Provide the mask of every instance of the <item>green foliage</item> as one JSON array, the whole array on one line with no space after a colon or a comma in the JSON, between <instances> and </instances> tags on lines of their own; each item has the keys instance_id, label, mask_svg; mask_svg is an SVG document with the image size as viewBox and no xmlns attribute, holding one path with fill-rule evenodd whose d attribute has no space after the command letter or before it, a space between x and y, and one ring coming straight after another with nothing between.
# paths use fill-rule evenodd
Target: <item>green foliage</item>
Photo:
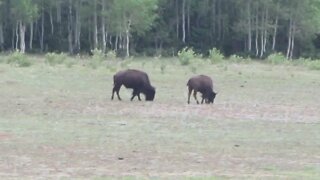
<instances>
[{"instance_id":1,"label":"green foliage","mask_svg":"<svg viewBox=\"0 0 320 180\"><path fill-rule=\"evenodd\" d=\"M190 62L198 57L198 55L194 52L195 51L191 48L186 47L184 48L178 52L178 57L181 65L188 65L192 63Z\"/></svg>"},{"instance_id":2,"label":"green foliage","mask_svg":"<svg viewBox=\"0 0 320 180\"><path fill-rule=\"evenodd\" d=\"M25 54L18 51L16 51L14 52L7 57L7 63L13 65L20 67L28 67L32 65L32 62L30 60Z\"/></svg>"},{"instance_id":3,"label":"green foliage","mask_svg":"<svg viewBox=\"0 0 320 180\"><path fill-rule=\"evenodd\" d=\"M212 64L217 63L223 61L224 57L222 53L220 52L221 51L215 48L211 48L213 49L209 50L209 59Z\"/></svg>"},{"instance_id":4,"label":"green foliage","mask_svg":"<svg viewBox=\"0 0 320 180\"><path fill-rule=\"evenodd\" d=\"M55 53L47 53L45 56L45 63L51 65L49 66L54 66L58 64L61 64L66 60L67 56L66 54L62 53L59 54Z\"/></svg>"},{"instance_id":5,"label":"green foliage","mask_svg":"<svg viewBox=\"0 0 320 180\"><path fill-rule=\"evenodd\" d=\"M231 62L238 63L246 63L250 62L250 59L249 58L245 58L241 56L237 55L231 55L228 60Z\"/></svg>"},{"instance_id":6,"label":"green foliage","mask_svg":"<svg viewBox=\"0 0 320 180\"><path fill-rule=\"evenodd\" d=\"M320 70L320 60L314 60L312 61L305 61L305 64L309 69L314 70Z\"/></svg>"},{"instance_id":7,"label":"green foliage","mask_svg":"<svg viewBox=\"0 0 320 180\"><path fill-rule=\"evenodd\" d=\"M270 54L267 58L268 59L266 59L268 63L270 63L274 65L277 64L284 64L288 63L288 61L286 57L281 53L272 53L274 54Z\"/></svg>"},{"instance_id":8,"label":"green foliage","mask_svg":"<svg viewBox=\"0 0 320 180\"><path fill-rule=\"evenodd\" d=\"M97 49L93 49L92 51L91 49L91 53L94 55L92 57L93 61L100 62L104 61L105 59L105 55L102 50Z\"/></svg>"},{"instance_id":9,"label":"green foliage","mask_svg":"<svg viewBox=\"0 0 320 180\"><path fill-rule=\"evenodd\" d=\"M102 50L96 49L92 50L91 51L92 55L93 54L91 58L89 60L89 66L93 69L97 69L100 65L101 67L102 62L105 60L105 55Z\"/></svg>"},{"instance_id":10,"label":"green foliage","mask_svg":"<svg viewBox=\"0 0 320 180\"><path fill-rule=\"evenodd\" d=\"M111 50L107 52L106 55L107 59L110 60L116 60L117 57L116 52L117 51Z\"/></svg>"}]
</instances>

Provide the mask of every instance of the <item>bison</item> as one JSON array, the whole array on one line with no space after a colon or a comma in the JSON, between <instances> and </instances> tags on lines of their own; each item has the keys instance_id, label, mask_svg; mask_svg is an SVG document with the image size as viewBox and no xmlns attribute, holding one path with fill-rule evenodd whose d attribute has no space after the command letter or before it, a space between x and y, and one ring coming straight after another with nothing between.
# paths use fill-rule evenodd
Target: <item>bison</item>
<instances>
[{"instance_id":1,"label":"bison","mask_svg":"<svg viewBox=\"0 0 320 180\"><path fill-rule=\"evenodd\" d=\"M137 70L132 69L128 69L128 70L121 71L116 73L113 77L114 81L114 86L112 91L112 95L111 99L113 100L114 96L115 91L116 92L119 100L121 100L120 96L119 95L119 91L122 85L123 85L127 88L129 88L133 89L132 98L131 96L131 101L133 100L135 96L138 96L138 100L141 101L140 94L142 92L145 96L145 100L148 101L153 101L155 96L155 89L150 83L148 76L145 72Z\"/></svg>"},{"instance_id":2,"label":"bison","mask_svg":"<svg viewBox=\"0 0 320 180\"><path fill-rule=\"evenodd\" d=\"M190 102L190 96L192 92L193 91L194 91L193 95L198 105L199 103L199 101L197 99L197 92L203 93L202 94L202 99L201 103L202 105L205 99L206 104L213 103L216 96L216 94L213 90L213 83L211 78L205 75L198 75L189 79L188 83L187 81L188 91L189 89L188 96L188 105Z\"/></svg>"}]
</instances>

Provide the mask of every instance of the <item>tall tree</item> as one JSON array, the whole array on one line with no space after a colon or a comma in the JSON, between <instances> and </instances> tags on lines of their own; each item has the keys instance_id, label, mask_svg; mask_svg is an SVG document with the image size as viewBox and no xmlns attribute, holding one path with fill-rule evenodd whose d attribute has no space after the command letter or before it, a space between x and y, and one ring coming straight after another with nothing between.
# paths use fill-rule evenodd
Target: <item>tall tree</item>
<instances>
[{"instance_id":1,"label":"tall tree","mask_svg":"<svg viewBox=\"0 0 320 180\"><path fill-rule=\"evenodd\" d=\"M13 0L11 1L12 5L12 9L11 11L14 18L16 22L17 26L17 28L16 26L19 35L20 45L20 50L23 54L25 51L25 47L26 49L25 43L25 39L26 25L31 22L38 17L38 8L36 4L31 0L22 0L24 1L18 0Z\"/></svg>"}]
</instances>

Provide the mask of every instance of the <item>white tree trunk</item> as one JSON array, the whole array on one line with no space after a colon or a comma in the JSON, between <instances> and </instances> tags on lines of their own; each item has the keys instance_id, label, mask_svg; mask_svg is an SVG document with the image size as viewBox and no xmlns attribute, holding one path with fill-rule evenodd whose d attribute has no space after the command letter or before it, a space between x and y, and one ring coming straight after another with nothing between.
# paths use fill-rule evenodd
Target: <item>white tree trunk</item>
<instances>
[{"instance_id":1,"label":"white tree trunk","mask_svg":"<svg viewBox=\"0 0 320 180\"><path fill-rule=\"evenodd\" d=\"M126 57L130 57L130 32L128 28L126 31Z\"/></svg>"},{"instance_id":2,"label":"white tree trunk","mask_svg":"<svg viewBox=\"0 0 320 180\"><path fill-rule=\"evenodd\" d=\"M179 38L179 1L177 0L175 1L176 5L175 4L176 7L176 37Z\"/></svg>"},{"instance_id":3,"label":"white tree trunk","mask_svg":"<svg viewBox=\"0 0 320 180\"><path fill-rule=\"evenodd\" d=\"M16 39L15 46L15 50L18 50L19 36L19 22L17 22L16 25L15 29Z\"/></svg>"},{"instance_id":4,"label":"white tree trunk","mask_svg":"<svg viewBox=\"0 0 320 180\"><path fill-rule=\"evenodd\" d=\"M185 43L186 35L186 24L185 19L186 21L185 14L185 1L187 0L182 0L182 42Z\"/></svg>"},{"instance_id":5,"label":"white tree trunk","mask_svg":"<svg viewBox=\"0 0 320 180\"><path fill-rule=\"evenodd\" d=\"M290 57L288 58L292 59L293 57L294 48L295 42L295 38L296 28L296 24L294 20L293 22L292 31L292 35L291 42L292 40L291 44Z\"/></svg>"},{"instance_id":6,"label":"white tree trunk","mask_svg":"<svg viewBox=\"0 0 320 180\"><path fill-rule=\"evenodd\" d=\"M279 18L277 14L275 21L274 28L273 36L272 47L272 51L275 51L276 41L277 32L278 26L278 18Z\"/></svg>"},{"instance_id":7,"label":"white tree trunk","mask_svg":"<svg viewBox=\"0 0 320 180\"><path fill-rule=\"evenodd\" d=\"M102 14L101 19L101 27L102 41L101 40L102 44L102 50L104 54L106 51L107 40L106 37L107 39L106 32L106 27L105 18ZM102 2L102 12L105 12L105 7L106 5L104 0Z\"/></svg>"},{"instance_id":8,"label":"white tree trunk","mask_svg":"<svg viewBox=\"0 0 320 180\"><path fill-rule=\"evenodd\" d=\"M116 52L118 49L118 45L119 37L117 33L115 40L115 47L114 48Z\"/></svg>"},{"instance_id":9,"label":"white tree trunk","mask_svg":"<svg viewBox=\"0 0 320 180\"><path fill-rule=\"evenodd\" d=\"M4 41L4 37L2 24L0 24L0 50L3 50Z\"/></svg>"},{"instance_id":10,"label":"white tree trunk","mask_svg":"<svg viewBox=\"0 0 320 180\"><path fill-rule=\"evenodd\" d=\"M256 30L255 37L255 42L256 56L260 55L259 54L259 46L258 42L259 34L259 24L258 11L256 12L257 14L256 13L255 23L255 27L256 25L255 30Z\"/></svg>"},{"instance_id":11,"label":"white tree trunk","mask_svg":"<svg viewBox=\"0 0 320 180\"><path fill-rule=\"evenodd\" d=\"M292 42L292 17L290 17L289 24L288 38L288 42L287 51L286 58L289 59L290 57L291 50L292 48L291 49L292 44L291 46Z\"/></svg>"},{"instance_id":12,"label":"white tree trunk","mask_svg":"<svg viewBox=\"0 0 320 180\"><path fill-rule=\"evenodd\" d=\"M251 19L251 8L250 1L247 2L248 19L248 51L251 52L252 48L252 34Z\"/></svg>"},{"instance_id":13,"label":"white tree trunk","mask_svg":"<svg viewBox=\"0 0 320 180\"><path fill-rule=\"evenodd\" d=\"M53 16L52 13L52 9L50 8L49 14L50 18L51 32L52 36L54 32Z\"/></svg>"},{"instance_id":14,"label":"white tree trunk","mask_svg":"<svg viewBox=\"0 0 320 180\"><path fill-rule=\"evenodd\" d=\"M44 10L42 10L41 17L41 33L40 44L41 52L45 51L44 50Z\"/></svg>"},{"instance_id":15,"label":"white tree trunk","mask_svg":"<svg viewBox=\"0 0 320 180\"><path fill-rule=\"evenodd\" d=\"M34 25L32 21L30 24L30 28L29 43L29 49L32 50L33 48L33 33Z\"/></svg>"},{"instance_id":16,"label":"white tree trunk","mask_svg":"<svg viewBox=\"0 0 320 180\"><path fill-rule=\"evenodd\" d=\"M26 25L21 21L19 22L20 38L20 51L21 53L25 53L25 37Z\"/></svg>"},{"instance_id":17,"label":"white tree trunk","mask_svg":"<svg viewBox=\"0 0 320 180\"><path fill-rule=\"evenodd\" d=\"M81 3L82 2L78 1L75 10L75 17L76 19L74 31L74 48L75 48L77 53L79 53L79 52L81 48L80 35L81 37L81 20L80 13Z\"/></svg>"},{"instance_id":18,"label":"white tree trunk","mask_svg":"<svg viewBox=\"0 0 320 180\"><path fill-rule=\"evenodd\" d=\"M94 38L93 36L94 40L94 49L97 49L98 47L98 24L97 20L98 22L97 7L97 0L94 0L94 18L93 16L94 22Z\"/></svg>"}]
</instances>

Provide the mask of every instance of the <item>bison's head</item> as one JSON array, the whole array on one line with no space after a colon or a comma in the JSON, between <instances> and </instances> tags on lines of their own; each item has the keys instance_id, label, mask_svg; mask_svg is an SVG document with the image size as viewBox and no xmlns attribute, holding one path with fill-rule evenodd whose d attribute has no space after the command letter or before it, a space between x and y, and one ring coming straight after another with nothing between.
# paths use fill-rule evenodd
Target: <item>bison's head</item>
<instances>
[{"instance_id":1,"label":"bison's head","mask_svg":"<svg viewBox=\"0 0 320 180\"><path fill-rule=\"evenodd\" d=\"M153 101L155 96L155 88L151 86L145 90L145 93L146 101Z\"/></svg>"},{"instance_id":2,"label":"bison's head","mask_svg":"<svg viewBox=\"0 0 320 180\"><path fill-rule=\"evenodd\" d=\"M211 92L208 94L206 103L210 104L208 103L214 103L214 99L215 99L217 93L216 93L212 91L213 92Z\"/></svg>"}]
</instances>

